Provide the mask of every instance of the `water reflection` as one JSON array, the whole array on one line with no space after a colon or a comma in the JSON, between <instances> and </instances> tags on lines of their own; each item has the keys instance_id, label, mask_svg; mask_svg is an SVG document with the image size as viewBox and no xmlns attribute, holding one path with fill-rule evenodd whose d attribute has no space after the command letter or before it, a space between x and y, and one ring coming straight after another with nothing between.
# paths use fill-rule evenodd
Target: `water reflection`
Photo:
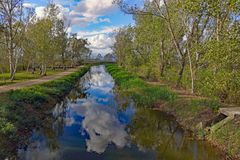
<instances>
[{"instance_id":1,"label":"water reflection","mask_svg":"<svg viewBox=\"0 0 240 160\"><path fill-rule=\"evenodd\" d=\"M71 105L71 109L75 111L78 115L85 117L83 121L82 122L82 126L84 130L88 133L89 137L86 141L88 151L93 151L99 153L103 153L109 144L112 143L121 148L125 146L127 143L127 136L128 136L125 130L125 125L121 124L118 119L118 115L117 111L114 107L104 106L99 105L92 101L82 101L75 105ZM78 104L81 104L81 108L78 107Z\"/></svg>"},{"instance_id":2,"label":"water reflection","mask_svg":"<svg viewBox=\"0 0 240 160\"><path fill-rule=\"evenodd\" d=\"M198 141L189 139L189 135L182 130L176 123L173 117L160 112L154 111L147 109L139 108L136 113L130 125L131 130L130 134L132 139L142 150L149 149L157 151L156 153L157 159L162 160L211 160L221 159L217 151L210 146L203 142Z\"/></svg>"},{"instance_id":3,"label":"water reflection","mask_svg":"<svg viewBox=\"0 0 240 160\"><path fill-rule=\"evenodd\" d=\"M46 118L43 126L34 130L32 136L29 140L29 145L24 148L21 147L18 152L19 159L28 160L72 160L76 159L107 160L123 160L127 159L132 160L152 160L157 159L164 160L185 159L187 160L220 159L214 150L204 143L189 140L173 119L160 113L138 107L134 107L134 102L125 98L123 100L116 98L113 90L114 86L114 82L112 78L105 70L104 66L92 67L90 71L80 80L79 84L69 95L64 101L56 105L52 111L52 116Z\"/></svg>"}]
</instances>

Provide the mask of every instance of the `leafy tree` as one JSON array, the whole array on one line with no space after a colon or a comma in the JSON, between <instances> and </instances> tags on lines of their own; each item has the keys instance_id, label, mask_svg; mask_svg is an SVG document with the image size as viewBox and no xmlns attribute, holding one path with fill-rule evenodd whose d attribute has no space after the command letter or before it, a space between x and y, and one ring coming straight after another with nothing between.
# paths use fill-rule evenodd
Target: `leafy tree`
<instances>
[{"instance_id":1,"label":"leafy tree","mask_svg":"<svg viewBox=\"0 0 240 160\"><path fill-rule=\"evenodd\" d=\"M219 0L215 1L207 0L160 0L142 1L144 6L133 5L128 0L114 0L126 14L133 14L136 24L134 27L125 27L121 29L116 36L116 42L114 46L114 51L117 56L117 60L120 65L139 74L141 76L150 80L165 80L176 83L176 87L182 87L187 89L191 89L192 93L196 93L219 98L224 101L239 103L237 96L239 96L239 62L240 51L239 46L240 0Z\"/></svg>"}]
</instances>

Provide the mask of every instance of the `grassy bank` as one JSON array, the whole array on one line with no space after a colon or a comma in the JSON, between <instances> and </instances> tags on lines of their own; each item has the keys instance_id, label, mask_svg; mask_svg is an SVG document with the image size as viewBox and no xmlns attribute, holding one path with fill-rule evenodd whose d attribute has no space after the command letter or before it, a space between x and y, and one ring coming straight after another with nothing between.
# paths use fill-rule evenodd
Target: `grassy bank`
<instances>
[{"instance_id":1,"label":"grassy bank","mask_svg":"<svg viewBox=\"0 0 240 160\"><path fill-rule=\"evenodd\" d=\"M196 98L182 97L178 96L169 89L165 87L157 85L151 85L147 83L134 74L125 71L116 65L107 65L106 67L108 71L113 77L117 85L117 90L121 95L125 95L131 97L137 104L137 106L141 105L174 115L181 126L183 126L186 130L190 130L193 134L199 138L208 140L212 142L216 145L224 150L228 154L232 157L236 157L240 155L240 118L237 118L232 121L227 123L221 128L213 132L209 132L207 129L219 121L222 117L219 117L218 111L221 105L218 101L205 98L194 97Z\"/></svg>"},{"instance_id":2,"label":"grassy bank","mask_svg":"<svg viewBox=\"0 0 240 160\"><path fill-rule=\"evenodd\" d=\"M167 102L172 102L176 99L176 95L172 92L166 87L158 87L152 86L148 84L137 76L131 73L125 71L118 67L117 65L113 64L108 64L107 66L106 64L107 71L111 74L115 81L117 85L118 89L118 91L122 93L122 96L127 97L131 97L129 98L133 99L136 104L136 105L140 105L146 107L153 106L154 103L160 100L160 101Z\"/></svg>"},{"instance_id":3,"label":"grassy bank","mask_svg":"<svg viewBox=\"0 0 240 160\"><path fill-rule=\"evenodd\" d=\"M4 158L9 153L15 153L17 146L25 144L30 134L32 129L37 126L42 126L45 122L45 120L49 120L50 116L46 113L63 97L70 92L75 85L79 78L85 74L89 69L89 67L85 67L78 71L65 77L39 85L19 90L11 91L4 93L0 94L0 137L1 139L0 144L0 148L5 148L7 149L0 154L0 159ZM24 141L24 136L26 138Z\"/></svg>"}]
</instances>

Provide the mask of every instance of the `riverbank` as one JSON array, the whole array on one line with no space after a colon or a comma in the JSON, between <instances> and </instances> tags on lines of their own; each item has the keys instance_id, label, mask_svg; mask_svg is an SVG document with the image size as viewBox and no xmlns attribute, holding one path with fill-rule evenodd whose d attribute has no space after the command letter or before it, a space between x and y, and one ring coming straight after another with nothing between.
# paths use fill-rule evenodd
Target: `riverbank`
<instances>
[{"instance_id":1,"label":"riverbank","mask_svg":"<svg viewBox=\"0 0 240 160\"><path fill-rule=\"evenodd\" d=\"M233 158L239 159L240 151L240 119L236 118L233 120L228 122L220 128L216 130L210 132L209 129L216 123L224 118L219 115L218 111L221 105L218 101L202 98L183 98L172 91L166 86L161 86L153 85L149 84L141 79L137 76L123 70L115 65L107 65L107 70L113 77L118 85L117 90L120 94L129 96L135 101L137 106L142 105L146 107L150 106L155 110L167 113L175 116L178 123L186 129L191 131L193 135L200 139L207 140L222 150L229 155Z\"/></svg>"},{"instance_id":2,"label":"riverbank","mask_svg":"<svg viewBox=\"0 0 240 160\"><path fill-rule=\"evenodd\" d=\"M9 153L15 153L17 148L17 147L27 145L27 140L31 134L32 129L36 127L41 126L50 119L47 112L64 96L69 93L81 76L83 76L89 69L89 67L84 67L79 70L66 76L60 78L56 80L50 81L39 85L35 85L31 87L12 91L5 92L0 94L0 139L1 137L0 146L2 148L6 148L6 150L0 153L0 159L4 159ZM5 146L11 146L9 147L3 147Z\"/></svg>"}]
</instances>

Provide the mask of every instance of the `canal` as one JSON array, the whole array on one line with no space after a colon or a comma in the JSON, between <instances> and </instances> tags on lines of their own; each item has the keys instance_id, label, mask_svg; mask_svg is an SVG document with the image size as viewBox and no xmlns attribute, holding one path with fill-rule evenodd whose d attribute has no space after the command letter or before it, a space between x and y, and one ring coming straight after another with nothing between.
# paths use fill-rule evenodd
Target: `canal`
<instances>
[{"instance_id":1,"label":"canal","mask_svg":"<svg viewBox=\"0 0 240 160\"><path fill-rule=\"evenodd\" d=\"M35 128L26 147L18 149L18 157L22 160L114 160L216 160L221 159L219 152L206 142L194 140L177 124L174 118L163 113L140 107L135 106L133 101L129 100L125 100L114 92L115 84L110 74L107 73L104 66L93 66L88 73L81 78L75 89L72 90L70 94L54 107L50 112L53 120L49 121L42 127Z\"/></svg>"}]
</instances>

